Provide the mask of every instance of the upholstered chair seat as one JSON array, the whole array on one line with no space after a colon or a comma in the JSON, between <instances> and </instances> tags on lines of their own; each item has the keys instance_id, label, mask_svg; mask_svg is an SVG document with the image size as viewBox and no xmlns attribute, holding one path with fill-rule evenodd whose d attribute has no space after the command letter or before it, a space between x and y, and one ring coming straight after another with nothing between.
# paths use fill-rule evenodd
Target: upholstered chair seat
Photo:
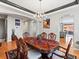
<instances>
[{"instance_id":1,"label":"upholstered chair seat","mask_svg":"<svg viewBox=\"0 0 79 59\"><path fill-rule=\"evenodd\" d=\"M51 55L50 56L51 59L68 59L68 53L70 49L72 41L72 38L69 42L69 43L67 47L68 48L66 48L59 46L59 48L63 48L62 49L66 51L64 52L60 51L60 49L53 51Z\"/></svg>"}]
</instances>

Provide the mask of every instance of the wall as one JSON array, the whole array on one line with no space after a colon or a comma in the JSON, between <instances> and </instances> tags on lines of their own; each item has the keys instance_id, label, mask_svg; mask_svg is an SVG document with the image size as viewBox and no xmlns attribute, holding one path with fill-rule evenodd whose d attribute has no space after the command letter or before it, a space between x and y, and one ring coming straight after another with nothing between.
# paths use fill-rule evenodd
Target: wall
<instances>
[{"instance_id":1,"label":"wall","mask_svg":"<svg viewBox=\"0 0 79 59\"><path fill-rule=\"evenodd\" d=\"M0 2L0 14L4 14L8 15L6 14L14 15L18 15L26 17L33 18L33 15L31 13L21 10L17 8L4 3Z\"/></svg>"},{"instance_id":2,"label":"wall","mask_svg":"<svg viewBox=\"0 0 79 59\"><path fill-rule=\"evenodd\" d=\"M22 37L22 34L25 32L24 27L27 25L24 25L24 20L28 20L28 18L24 18L20 16L13 16L13 15L10 15L7 17L7 41L11 41L12 29L14 29L15 30L15 35L17 35L17 36L19 38L19 37ZM20 20L20 26L17 26L15 25L15 19L19 19ZM23 26L25 26L23 27ZM27 30L26 30L27 31Z\"/></svg>"},{"instance_id":3,"label":"wall","mask_svg":"<svg viewBox=\"0 0 79 59\"><path fill-rule=\"evenodd\" d=\"M48 29L44 29L42 30L47 32L47 33L51 32L55 32L57 36L57 40L59 40L59 39L60 33L59 35L60 29L60 22L63 16L64 18L65 15L69 15L72 16L72 17L74 21L74 38L73 41L75 46L75 42L78 41L79 41L79 34L78 36L79 30L79 5L76 5L62 10L60 10L56 12L49 14L50 16L50 25L51 23L50 27L52 28Z\"/></svg>"},{"instance_id":4,"label":"wall","mask_svg":"<svg viewBox=\"0 0 79 59\"><path fill-rule=\"evenodd\" d=\"M48 35L51 31L52 32L56 34L56 40L59 41L59 32L60 30L59 21L60 23L59 19L59 15L50 15L50 29L44 29L43 27L42 31L46 32Z\"/></svg>"},{"instance_id":5,"label":"wall","mask_svg":"<svg viewBox=\"0 0 79 59\"><path fill-rule=\"evenodd\" d=\"M28 22L26 21L27 22L23 22L23 29L22 27L23 31L24 32L28 32L29 28L28 30Z\"/></svg>"},{"instance_id":6,"label":"wall","mask_svg":"<svg viewBox=\"0 0 79 59\"><path fill-rule=\"evenodd\" d=\"M28 12L21 10L15 7L13 7L4 3L0 2L0 14L1 14L5 15L3 14L8 15L7 20L7 38L8 40L6 41L11 41L12 28L13 29L15 30L15 34L19 37L23 36L22 35L25 31L29 31L30 33L29 28L29 24L30 26L29 22L28 24L23 23L26 21L31 20L33 19L33 15ZM20 19L21 25L20 27L16 28L15 23L15 19ZM14 15L15 15L15 16L14 17ZM27 28L26 29L26 27L27 27Z\"/></svg>"},{"instance_id":7,"label":"wall","mask_svg":"<svg viewBox=\"0 0 79 59\"><path fill-rule=\"evenodd\" d=\"M35 21L29 21L29 30L30 36L36 36L39 32L39 23L38 22L34 20Z\"/></svg>"},{"instance_id":8,"label":"wall","mask_svg":"<svg viewBox=\"0 0 79 59\"><path fill-rule=\"evenodd\" d=\"M42 32L45 31L48 33L52 32L56 33L57 36L56 39L57 40L59 41L60 31L60 21L63 16L67 15L71 15L73 17L74 21L74 40L73 38L74 42L79 41L79 34L78 36L79 30L79 5L74 5L76 6L66 8L58 11L56 12L52 12L54 13L49 14L50 18L50 29L45 29L41 27L42 28L40 28ZM17 28L15 28L15 23L14 22L15 18L23 19L23 18L12 16L9 15L7 19L7 26L8 24L7 28L8 26L7 33L8 37L8 41L10 41L12 32L11 31L14 27L16 34L17 36L18 34L18 37L22 36L23 30L22 31L23 23L21 19L22 24L21 22L21 27ZM7 5L0 2L0 13L3 14L1 13L8 14L12 14L17 15L15 14L23 16L27 16L30 17L28 16L32 17L33 16L23 11L13 7ZM43 23L39 23L41 24ZM29 26L30 26L30 25L29 24ZM40 26L40 25L39 24L39 26ZM42 26L43 25L41 25L41 26ZM40 31L40 30L39 29L39 31Z\"/></svg>"}]
</instances>

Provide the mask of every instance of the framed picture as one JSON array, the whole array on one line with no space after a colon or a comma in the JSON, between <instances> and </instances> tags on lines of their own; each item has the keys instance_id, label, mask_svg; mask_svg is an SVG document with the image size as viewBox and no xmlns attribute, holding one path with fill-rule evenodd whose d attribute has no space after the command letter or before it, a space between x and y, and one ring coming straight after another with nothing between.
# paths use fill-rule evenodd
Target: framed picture
<instances>
[{"instance_id":1,"label":"framed picture","mask_svg":"<svg viewBox=\"0 0 79 59\"><path fill-rule=\"evenodd\" d=\"M45 19L47 20L43 20L43 28L50 28L50 19Z\"/></svg>"},{"instance_id":2,"label":"framed picture","mask_svg":"<svg viewBox=\"0 0 79 59\"><path fill-rule=\"evenodd\" d=\"M15 26L20 26L20 20L19 19L15 19Z\"/></svg>"}]
</instances>

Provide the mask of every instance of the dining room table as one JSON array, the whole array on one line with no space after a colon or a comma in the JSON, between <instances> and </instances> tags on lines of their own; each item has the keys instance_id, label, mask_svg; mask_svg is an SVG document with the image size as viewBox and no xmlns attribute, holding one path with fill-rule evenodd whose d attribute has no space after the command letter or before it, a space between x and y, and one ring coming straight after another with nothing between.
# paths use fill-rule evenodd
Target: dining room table
<instances>
[{"instance_id":1,"label":"dining room table","mask_svg":"<svg viewBox=\"0 0 79 59\"><path fill-rule=\"evenodd\" d=\"M48 54L52 52L51 51L56 49L57 47L58 49L59 44L60 43L54 40L46 39L40 39L40 40L35 37L27 37L29 38L25 39L26 44L32 47L37 50L41 53L41 57L39 58L48 59L49 59Z\"/></svg>"}]
</instances>

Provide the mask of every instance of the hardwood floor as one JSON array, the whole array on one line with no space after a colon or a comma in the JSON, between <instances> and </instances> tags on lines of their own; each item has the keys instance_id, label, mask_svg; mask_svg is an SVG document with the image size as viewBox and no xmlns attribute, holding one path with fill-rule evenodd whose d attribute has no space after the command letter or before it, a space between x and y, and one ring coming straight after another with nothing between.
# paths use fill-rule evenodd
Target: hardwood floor
<instances>
[{"instance_id":1,"label":"hardwood floor","mask_svg":"<svg viewBox=\"0 0 79 59\"><path fill-rule=\"evenodd\" d=\"M5 52L16 48L16 46L15 42L7 42L9 43L3 42L1 47L0 48L0 59L6 59L6 57Z\"/></svg>"},{"instance_id":2,"label":"hardwood floor","mask_svg":"<svg viewBox=\"0 0 79 59\"><path fill-rule=\"evenodd\" d=\"M15 42L7 42L9 43L3 42L1 47L0 48L0 59L6 59L6 57L5 52L13 49L16 49L16 45ZM76 58L79 59L79 51L73 49L73 48L72 46L69 53L78 57ZM64 39L62 37L60 40L60 45L66 48L67 46L67 44L66 44Z\"/></svg>"},{"instance_id":3,"label":"hardwood floor","mask_svg":"<svg viewBox=\"0 0 79 59\"><path fill-rule=\"evenodd\" d=\"M74 50L73 45L70 49L69 53L78 57L76 58L79 59L79 50ZM60 46L64 47L65 49L67 46L66 42L64 38L61 38L60 41Z\"/></svg>"}]
</instances>

